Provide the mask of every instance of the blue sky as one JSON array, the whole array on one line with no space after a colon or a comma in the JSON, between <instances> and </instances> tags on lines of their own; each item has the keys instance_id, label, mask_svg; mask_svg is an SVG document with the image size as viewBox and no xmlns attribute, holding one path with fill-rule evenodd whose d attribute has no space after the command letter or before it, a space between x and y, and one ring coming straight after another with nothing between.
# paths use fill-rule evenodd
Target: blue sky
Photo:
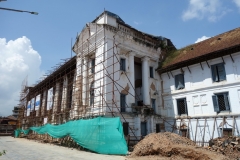
<instances>
[{"instance_id":1,"label":"blue sky","mask_svg":"<svg viewBox=\"0 0 240 160\"><path fill-rule=\"evenodd\" d=\"M0 2L0 7L19 9L38 12L40 15L33 15L26 13L22 13L0 10L0 40L0 44L3 49L0 48L0 91L9 92L8 99L6 94L0 94L0 114L5 115L10 114L14 104L20 98L15 96L20 90L22 80L28 75L30 83L32 83L39 79L42 74L46 73L54 66L66 58L71 57L71 37L74 43L77 33L79 33L87 22L91 22L94 19L106 9L120 16L126 23L139 30L150 34L162 36L169 38L178 49L196 42L194 41L204 36L211 37L238 27L240 27L240 0L158 0L153 0L149 1L143 0L89 0L85 1L75 0L33 0L22 0L20 1L8 0L4 2ZM17 85L10 85L10 82ZM8 68L9 72L3 68Z\"/></svg>"}]
</instances>

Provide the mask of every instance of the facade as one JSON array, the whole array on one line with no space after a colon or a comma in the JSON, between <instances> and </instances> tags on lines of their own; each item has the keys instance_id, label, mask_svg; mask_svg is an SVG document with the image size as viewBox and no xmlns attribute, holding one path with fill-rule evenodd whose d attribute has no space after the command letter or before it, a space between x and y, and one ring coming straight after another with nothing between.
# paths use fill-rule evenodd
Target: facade
<instances>
[{"instance_id":1,"label":"facade","mask_svg":"<svg viewBox=\"0 0 240 160\"><path fill-rule=\"evenodd\" d=\"M178 56L171 57L172 52L166 57L158 71L161 76L163 85L162 91L162 95L164 106L161 108L163 116L167 117L171 125L166 126L166 130L172 130L171 126L175 123L176 131L196 141L207 141L213 138L220 137L223 135L239 135L240 111L240 39L240 28L238 28L222 34L221 34L199 43L191 45L185 48L173 52Z\"/></svg>"},{"instance_id":2,"label":"facade","mask_svg":"<svg viewBox=\"0 0 240 160\"><path fill-rule=\"evenodd\" d=\"M240 38L240 28L227 32L190 46L177 50L169 39L161 36L154 36L137 30L127 25L118 15L105 11L91 22L87 24L76 38L76 42L72 48L76 56L64 62L44 79L33 87L23 87L23 95L20 103L24 112L18 115L23 128L42 125L47 123L60 124L70 120L91 118L99 116L110 117L120 117L123 124L124 134L134 140L153 132L169 131L178 133L193 140L203 142L227 134L239 135L238 123L240 123Z\"/></svg>"},{"instance_id":3,"label":"facade","mask_svg":"<svg viewBox=\"0 0 240 160\"><path fill-rule=\"evenodd\" d=\"M75 80L76 57L72 57L61 64L54 69L50 74L37 84L32 87L23 86L21 96L20 103L20 107L23 109L19 112L19 116L18 118L21 126L24 129L34 126L40 126L46 124L46 123L59 124L63 123L71 119L70 114L71 116L71 107L73 103L74 92Z\"/></svg>"},{"instance_id":4,"label":"facade","mask_svg":"<svg viewBox=\"0 0 240 160\"><path fill-rule=\"evenodd\" d=\"M160 117L160 111L158 107L161 103L158 92L160 88L159 82L160 78L156 71L161 53L161 46L165 46L174 47L169 39L159 36L159 37L150 35L139 31L126 24L119 16L105 10L100 16L90 23L86 24L86 26L77 37L73 49L77 57L77 66L76 81L80 81L80 84L77 88L81 94L80 103L75 106L76 110L75 114L81 117L94 116L120 116L123 123L125 135L129 135L135 139L160 129L160 123L164 124ZM77 112L77 108L82 108L80 112Z\"/></svg>"}]
</instances>

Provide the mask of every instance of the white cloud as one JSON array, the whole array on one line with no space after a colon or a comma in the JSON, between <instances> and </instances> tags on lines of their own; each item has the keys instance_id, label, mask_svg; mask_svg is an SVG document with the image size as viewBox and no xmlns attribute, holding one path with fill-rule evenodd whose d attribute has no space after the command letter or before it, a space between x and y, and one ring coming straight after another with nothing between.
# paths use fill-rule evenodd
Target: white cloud
<instances>
[{"instance_id":1,"label":"white cloud","mask_svg":"<svg viewBox=\"0 0 240 160\"><path fill-rule=\"evenodd\" d=\"M141 24L141 22L134 21L134 24L137 25Z\"/></svg>"},{"instance_id":2,"label":"white cloud","mask_svg":"<svg viewBox=\"0 0 240 160\"><path fill-rule=\"evenodd\" d=\"M196 43L203 41L212 37L202 36L202 37L197 39L195 42Z\"/></svg>"},{"instance_id":3,"label":"white cloud","mask_svg":"<svg viewBox=\"0 0 240 160\"><path fill-rule=\"evenodd\" d=\"M44 73L40 71L41 57L38 52L33 49L30 40L24 36L15 40L11 40L7 42L5 38L0 38L0 116L6 116L12 114L12 110L14 106L16 106L19 102L21 86L23 80L28 74L29 80L29 84L34 83Z\"/></svg>"},{"instance_id":4,"label":"white cloud","mask_svg":"<svg viewBox=\"0 0 240 160\"><path fill-rule=\"evenodd\" d=\"M223 17L226 13L230 11L230 9L224 8L222 4L222 0L189 0L189 5L187 10L183 12L182 19L185 21L196 18L196 19L200 19L207 18L209 21L214 22L218 20Z\"/></svg>"},{"instance_id":5,"label":"white cloud","mask_svg":"<svg viewBox=\"0 0 240 160\"><path fill-rule=\"evenodd\" d=\"M240 0L233 0L233 1L237 6L239 9L240 12Z\"/></svg>"}]
</instances>

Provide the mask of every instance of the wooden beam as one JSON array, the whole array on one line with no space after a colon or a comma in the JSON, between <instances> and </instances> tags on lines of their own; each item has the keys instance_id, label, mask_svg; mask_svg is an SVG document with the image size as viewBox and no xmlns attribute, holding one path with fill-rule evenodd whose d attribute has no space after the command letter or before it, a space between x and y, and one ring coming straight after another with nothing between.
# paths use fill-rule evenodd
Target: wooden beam
<instances>
[{"instance_id":1,"label":"wooden beam","mask_svg":"<svg viewBox=\"0 0 240 160\"><path fill-rule=\"evenodd\" d=\"M213 130L211 139L213 139L214 135L215 127L216 122L216 118L215 116L214 121Z\"/></svg>"},{"instance_id":2,"label":"wooden beam","mask_svg":"<svg viewBox=\"0 0 240 160\"><path fill-rule=\"evenodd\" d=\"M174 119L174 124L172 130L172 134L175 129L176 123L176 119Z\"/></svg>"},{"instance_id":3,"label":"wooden beam","mask_svg":"<svg viewBox=\"0 0 240 160\"><path fill-rule=\"evenodd\" d=\"M224 65L225 63L225 62L223 58L224 57L221 57L223 61Z\"/></svg>"},{"instance_id":4,"label":"wooden beam","mask_svg":"<svg viewBox=\"0 0 240 160\"><path fill-rule=\"evenodd\" d=\"M198 126L198 120L197 118L196 127L195 134L195 138L194 139L196 143L197 130Z\"/></svg>"},{"instance_id":5,"label":"wooden beam","mask_svg":"<svg viewBox=\"0 0 240 160\"><path fill-rule=\"evenodd\" d=\"M201 62L200 63L202 70L204 70Z\"/></svg>"},{"instance_id":6,"label":"wooden beam","mask_svg":"<svg viewBox=\"0 0 240 160\"><path fill-rule=\"evenodd\" d=\"M191 73L191 72L188 66L187 67L188 69L190 73Z\"/></svg>"},{"instance_id":7,"label":"wooden beam","mask_svg":"<svg viewBox=\"0 0 240 160\"><path fill-rule=\"evenodd\" d=\"M235 132L235 116L233 116L233 120L231 121L233 121L232 126L232 136L234 136Z\"/></svg>"},{"instance_id":8,"label":"wooden beam","mask_svg":"<svg viewBox=\"0 0 240 160\"><path fill-rule=\"evenodd\" d=\"M189 126L191 122L191 119L189 117L188 122L188 124L186 136L187 138L189 134Z\"/></svg>"},{"instance_id":9,"label":"wooden beam","mask_svg":"<svg viewBox=\"0 0 240 160\"><path fill-rule=\"evenodd\" d=\"M170 72L172 76L172 78L174 78L172 72L170 70Z\"/></svg>"},{"instance_id":10,"label":"wooden beam","mask_svg":"<svg viewBox=\"0 0 240 160\"><path fill-rule=\"evenodd\" d=\"M167 74L170 80L170 77L167 71Z\"/></svg>"},{"instance_id":11,"label":"wooden beam","mask_svg":"<svg viewBox=\"0 0 240 160\"><path fill-rule=\"evenodd\" d=\"M206 61L207 64L210 69L209 63L208 65L208 61Z\"/></svg>"},{"instance_id":12,"label":"wooden beam","mask_svg":"<svg viewBox=\"0 0 240 160\"><path fill-rule=\"evenodd\" d=\"M224 118L223 116L222 123L222 129L221 133L222 133L221 137L223 137L223 133L224 123Z\"/></svg>"},{"instance_id":13,"label":"wooden beam","mask_svg":"<svg viewBox=\"0 0 240 160\"><path fill-rule=\"evenodd\" d=\"M202 147L204 147L205 134L205 131L207 119L205 117L204 128L202 142Z\"/></svg>"},{"instance_id":14,"label":"wooden beam","mask_svg":"<svg viewBox=\"0 0 240 160\"><path fill-rule=\"evenodd\" d=\"M233 60L231 53L230 56L231 57L233 64L234 62L234 58Z\"/></svg>"},{"instance_id":15,"label":"wooden beam","mask_svg":"<svg viewBox=\"0 0 240 160\"><path fill-rule=\"evenodd\" d=\"M181 118L180 120L180 124L178 134L180 135L181 126L182 120Z\"/></svg>"}]
</instances>

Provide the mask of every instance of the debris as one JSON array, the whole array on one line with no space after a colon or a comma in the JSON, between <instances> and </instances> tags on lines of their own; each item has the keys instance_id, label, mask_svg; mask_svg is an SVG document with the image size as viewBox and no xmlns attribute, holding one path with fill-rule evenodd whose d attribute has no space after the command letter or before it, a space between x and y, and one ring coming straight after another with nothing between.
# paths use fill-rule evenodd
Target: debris
<instances>
[{"instance_id":1,"label":"debris","mask_svg":"<svg viewBox=\"0 0 240 160\"><path fill-rule=\"evenodd\" d=\"M209 150L211 151L215 151L219 152L224 155L225 155L231 159L239 159L240 157L240 147L239 142L240 144L240 139L238 137L234 137L230 136L231 137L226 136L224 137L220 137L213 139L209 141Z\"/></svg>"},{"instance_id":2,"label":"debris","mask_svg":"<svg viewBox=\"0 0 240 160\"><path fill-rule=\"evenodd\" d=\"M147 157L155 156L154 159L164 158L169 159L174 159L183 160L187 159L196 160L211 160L215 159L222 160L228 160L229 158L219 153L210 151L208 147L205 148L197 146L193 141L185 137L182 137L174 133L166 132L162 133L153 133L148 135L142 140L137 144L134 146L134 150L128 158L133 159L140 159L144 156L147 160Z\"/></svg>"}]
</instances>

